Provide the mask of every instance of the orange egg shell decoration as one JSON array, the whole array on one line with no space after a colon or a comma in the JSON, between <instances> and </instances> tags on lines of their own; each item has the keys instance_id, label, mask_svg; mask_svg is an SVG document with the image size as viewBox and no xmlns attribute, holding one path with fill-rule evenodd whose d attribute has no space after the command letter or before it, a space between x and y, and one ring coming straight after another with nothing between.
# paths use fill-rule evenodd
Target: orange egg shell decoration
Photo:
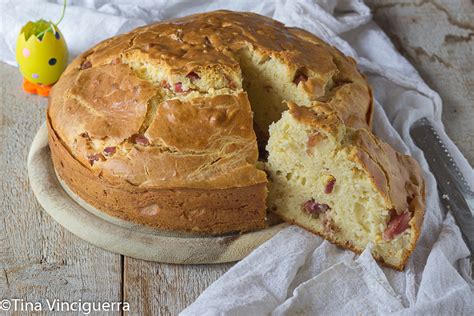
<instances>
[{"instance_id":1,"label":"orange egg shell decoration","mask_svg":"<svg viewBox=\"0 0 474 316\"><path fill-rule=\"evenodd\" d=\"M55 83L67 66L68 58L68 51L66 43L62 34L56 26L54 30L46 31L40 40L36 35L31 35L27 40L22 28L22 31L18 37L16 48L16 58L21 72L25 79L33 83L44 85L50 85Z\"/></svg>"}]
</instances>

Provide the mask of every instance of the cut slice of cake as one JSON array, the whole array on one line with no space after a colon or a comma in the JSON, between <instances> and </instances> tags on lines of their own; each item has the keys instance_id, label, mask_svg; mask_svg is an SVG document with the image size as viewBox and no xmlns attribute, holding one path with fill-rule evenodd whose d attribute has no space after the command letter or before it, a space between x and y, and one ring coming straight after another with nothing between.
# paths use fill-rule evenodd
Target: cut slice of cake
<instances>
[{"instance_id":1,"label":"cut slice of cake","mask_svg":"<svg viewBox=\"0 0 474 316\"><path fill-rule=\"evenodd\" d=\"M270 173L269 210L285 220L296 224L342 247L361 253L370 242L374 258L383 264L398 270L403 270L407 260L414 248L419 235L425 208L425 200L424 183L419 166L413 158L399 153L365 129L353 129L345 126L336 110L328 106L301 107L290 102L281 119L270 126L270 136L267 148L269 155L266 167Z\"/></svg>"}]
</instances>

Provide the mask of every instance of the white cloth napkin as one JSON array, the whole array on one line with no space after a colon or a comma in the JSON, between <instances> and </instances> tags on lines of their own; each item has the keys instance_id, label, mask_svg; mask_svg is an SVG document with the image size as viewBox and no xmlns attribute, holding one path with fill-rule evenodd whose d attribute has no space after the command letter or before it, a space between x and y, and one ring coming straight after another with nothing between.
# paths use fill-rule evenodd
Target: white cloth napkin
<instances>
[{"instance_id":1,"label":"white cloth napkin","mask_svg":"<svg viewBox=\"0 0 474 316\"><path fill-rule=\"evenodd\" d=\"M474 174L470 165L445 133L441 118L442 105L440 97L424 83L414 68L395 49L387 37L371 19L370 11L362 1L352 0L236 1L223 0L207 1L125 1L78 0L69 2L64 21L59 26L63 33L73 56L101 40L144 24L154 21L222 8L244 11L252 11L272 17L289 25L307 29L357 59L360 69L367 75L375 93L376 103L374 130L377 135L400 151L410 154L418 160L423 170L427 187L427 208L420 240L403 273L378 266L368 250L359 256L339 248L297 227L289 227L261 246L216 281L191 305L181 315L219 315L370 314L419 314L474 315L474 283L470 277L469 252L451 215L441 210L435 180L429 169L422 152L415 146L409 134L409 128L414 121L425 116L431 120L470 185L474 188ZM56 1L3 1L0 8L0 60L14 65L14 47L17 34L25 21L43 18L56 20L60 12L62 0Z\"/></svg>"}]
</instances>

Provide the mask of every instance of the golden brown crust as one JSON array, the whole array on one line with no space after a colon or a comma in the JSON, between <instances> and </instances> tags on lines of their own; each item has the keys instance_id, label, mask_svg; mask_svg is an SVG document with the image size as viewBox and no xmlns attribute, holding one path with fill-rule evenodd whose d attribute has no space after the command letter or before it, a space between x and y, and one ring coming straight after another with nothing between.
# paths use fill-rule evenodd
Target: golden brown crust
<instances>
[{"instance_id":1,"label":"golden brown crust","mask_svg":"<svg viewBox=\"0 0 474 316\"><path fill-rule=\"evenodd\" d=\"M400 214L408 210L412 215L425 211L425 203L424 180L418 163L411 157L397 152L388 144L380 140L374 135L366 130L360 129L353 132L351 136L351 142L355 147L356 154L354 158L360 162L374 181L375 185L385 197L389 206Z\"/></svg>"},{"instance_id":2,"label":"golden brown crust","mask_svg":"<svg viewBox=\"0 0 474 316\"><path fill-rule=\"evenodd\" d=\"M216 235L232 232L241 232L265 228L265 209L266 187L264 183L245 187L226 189L188 189L184 188L164 189L137 189L134 185L113 184L103 178L96 175L78 161L73 158L52 129L48 119L49 141L52 159L57 173L61 180L84 201L112 216L135 223L164 230L177 230Z\"/></svg>"},{"instance_id":3,"label":"golden brown crust","mask_svg":"<svg viewBox=\"0 0 474 316\"><path fill-rule=\"evenodd\" d=\"M324 131L325 133L335 135L339 140L341 135L345 130L344 124L338 112L331 106L327 104L318 104L308 107L299 106L293 102L286 102L289 109L289 113L298 121L319 131Z\"/></svg>"},{"instance_id":4,"label":"golden brown crust","mask_svg":"<svg viewBox=\"0 0 474 316\"><path fill-rule=\"evenodd\" d=\"M223 95L212 97L198 97L186 102L175 99L159 104L156 111L156 117L144 135L153 144L145 148L131 148L127 155L114 155L106 160L96 162L104 177L112 181L119 175L128 182L144 188L172 188L177 187L207 189L217 189L247 186L266 182L265 172L256 169L255 164L258 157L257 145L252 127L252 113L244 92L237 95Z\"/></svg>"}]
</instances>

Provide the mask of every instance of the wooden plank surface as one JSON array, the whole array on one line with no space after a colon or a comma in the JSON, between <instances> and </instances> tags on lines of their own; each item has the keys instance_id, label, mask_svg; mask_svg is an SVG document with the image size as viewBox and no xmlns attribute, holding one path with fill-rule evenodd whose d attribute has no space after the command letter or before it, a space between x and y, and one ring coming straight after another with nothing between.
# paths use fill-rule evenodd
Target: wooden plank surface
<instances>
[{"instance_id":1,"label":"wooden plank surface","mask_svg":"<svg viewBox=\"0 0 474 316\"><path fill-rule=\"evenodd\" d=\"M124 266L125 270L124 279L124 299L129 302L132 307L137 308L136 312L140 315L175 315L182 310L196 299L202 291L229 269L234 264L202 265L180 265L160 264L153 262L149 262L126 257Z\"/></svg>"},{"instance_id":2,"label":"wooden plank surface","mask_svg":"<svg viewBox=\"0 0 474 316\"><path fill-rule=\"evenodd\" d=\"M29 146L37 129L44 120L45 99L26 95L20 91L21 78L16 69L0 63L0 165L0 298L17 297L32 301L57 298L66 301L81 300L98 301L110 301L124 299L130 303L132 314L155 315L175 315L190 303L210 284L230 268L233 264L191 266L169 265L142 261L113 254L90 245L78 239L55 223L43 212L29 189L26 170L26 159ZM472 57L473 53L473 3L469 0L443 1L392 1L368 0L369 6L374 9L374 18L389 35L401 51L415 66L431 87L439 92L444 102L443 118L448 134L460 148L470 162L474 164L474 113L473 109L474 97L472 88L474 81Z\"/></svg>"},{"instance_id":3,"label":"wooden plank surface","mask_svg":"<svg viewBox=\"0 0 474 316\"><path fill-rule=\"evenodd\" d=\"M121 301L122 268L121 256L100 249L80 240L57 224L43 211L29 188L26 165L29 146L40 125L44 122L45 99L26 95L21 90L21 78L15 68L1 64L1 92L0 176L1 181L0 212L0 300L6 298L20 298L32 302L57 299L63 301Z\"/></svg>"},{"instance_id":4,"label":"wooden plank surface","mask_svg":"<svg viewBox=\"0 0 474 316\"><path fill-rule=\"evenodd\" d=\"M417 0L367 0L367 4L373 9L374 19L388 35L401 53L412 63L429 86L440 94L443 104L443 120L447 133L463 153L471 165L474 165L474 27L474 5L472 0Z\"/></svg>"}]
</instances>

